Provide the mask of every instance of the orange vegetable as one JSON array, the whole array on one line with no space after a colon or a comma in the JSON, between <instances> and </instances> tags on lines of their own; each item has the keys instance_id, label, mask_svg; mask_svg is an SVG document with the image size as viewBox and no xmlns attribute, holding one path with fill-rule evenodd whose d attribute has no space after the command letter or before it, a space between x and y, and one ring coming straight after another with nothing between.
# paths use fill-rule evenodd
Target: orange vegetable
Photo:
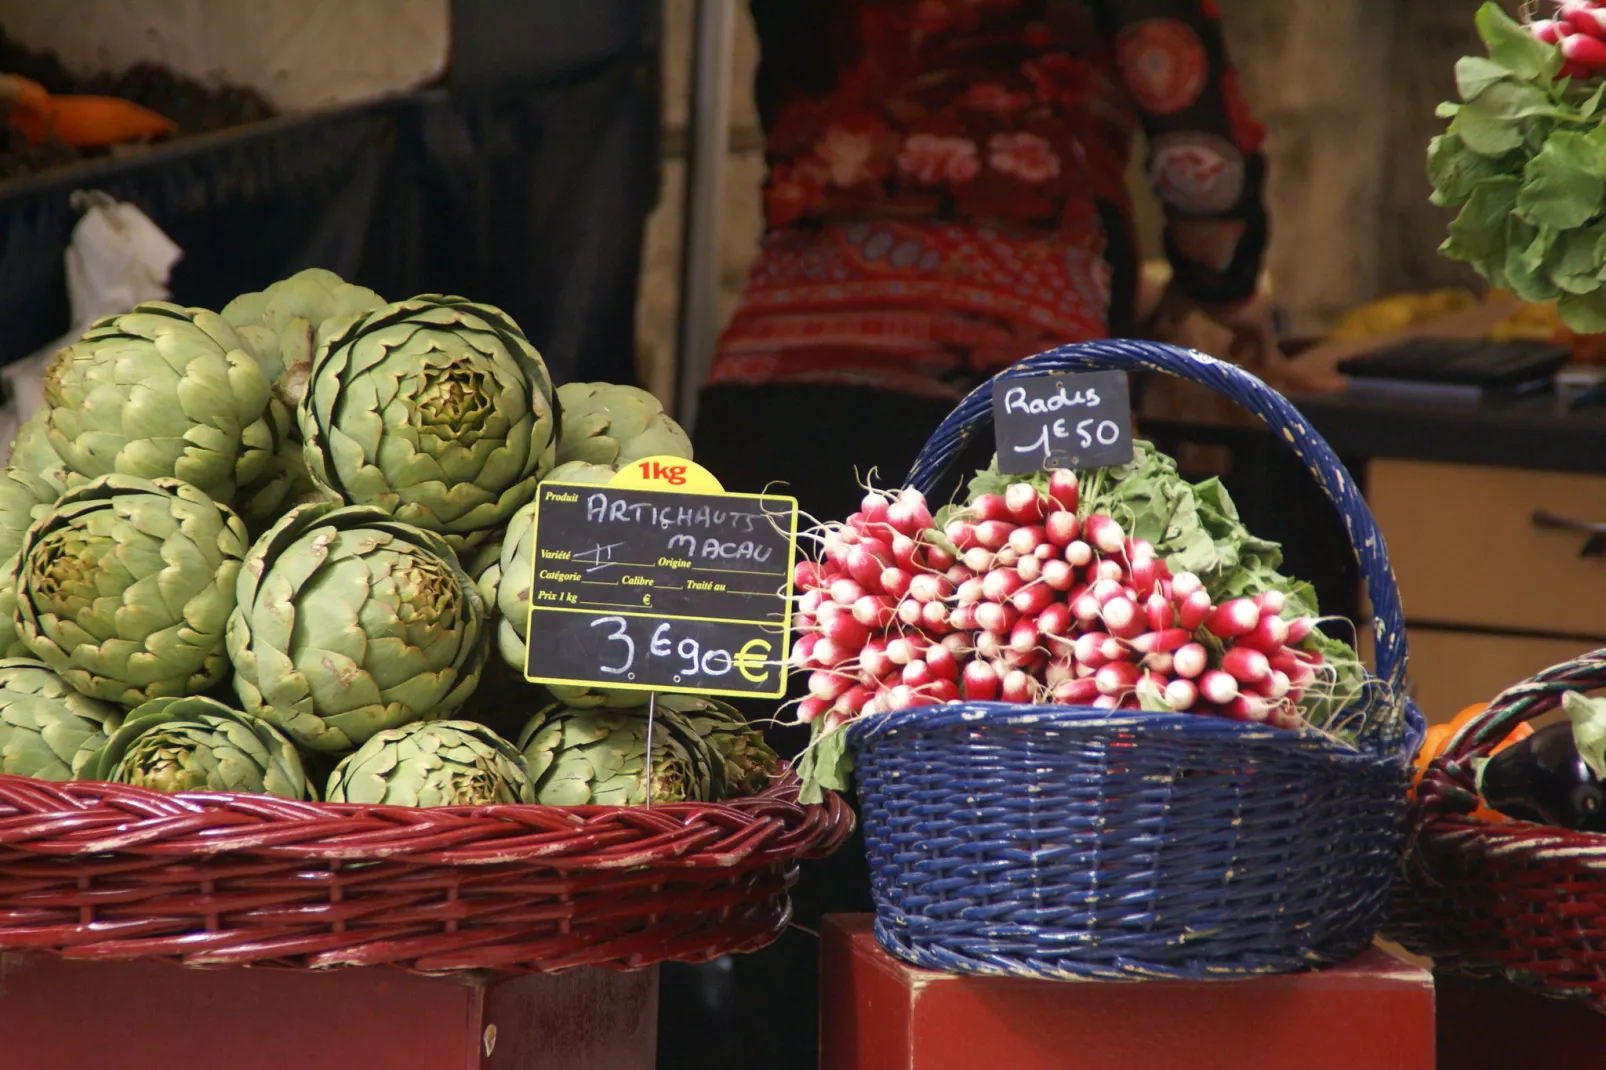
<instances>
[{"instance_id":1,"label":"orange vegetable","mask_svg":"<svg viewBox=\"0 0 1606 1070\"><path fill-rule=\"evenodd\" d=\"M1412 794L1429 764L1440 755L1453 737L1468 723L1487 709L1487 702L1469 706L1458 712L1450 722L1429 727L1422 745L1415 758ZM1491 752L1496 753L1533 734L1531 725L1524 722L1511 731ZM1480 806L1472 816L1494 821L1505 821L1505 816Z\"/></svg>"}]
</instances>

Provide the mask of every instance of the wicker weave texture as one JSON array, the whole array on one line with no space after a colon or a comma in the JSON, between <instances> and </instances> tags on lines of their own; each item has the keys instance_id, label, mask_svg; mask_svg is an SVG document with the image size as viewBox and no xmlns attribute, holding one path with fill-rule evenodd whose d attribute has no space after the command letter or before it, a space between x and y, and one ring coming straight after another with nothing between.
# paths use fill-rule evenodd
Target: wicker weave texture
<instances>
[{"instance_id":1,"label":"wicker weave texture","mask_svg":"<svg viewBox=\"0 0 1606 1070\"><path fill-rule=\"evenodd\" d=\"M1295 733L1194 715L974 703L910 710L858 721L850 729L877 910L877 937L890 952L918 965L952 971L1070 979L1214 978L1302 969L1347 958L1369 945L1384 907L1403 836L1406 763L1425 731L1420 712L1395 700L1407 657L1398 597L1383 541L1353 481L1319 436L1287 402L1247 373L1198 353L1156 344L1110 341L1063 347L1018 363L1001 377L1102 369L1159 371L1211 387L1257 414L1302 458L1345 519L1374 607L1380 679L1358 700L1367 715L1359 750L1310 732ZM928 490L991 418L991 384L974 391L934 433L908 482Z\"/></svg>"},{"instance_id":2,"label":"wicker weave texture","mask_svg":"<svg viewBox=\"0 0 1606 1070\"><path fill-rule=\"evenodd\" d=\"M315 968L383 964L421 972L464 970L551 971L589 964L636 968L665 960L697 961L766 945L785 927L799 859L827 855L844 843L855 825L852 811L833 794L820 806L798 806L793 778L762 795L725 804L674 804L645 808L510 806L459 808L368 807L291 802L270 797L227 794L165 795L111 783L53 783L0 775L0 950L51 950L86 959L164 958L193 966L266 965Z\"/></svg>"},{"instance_id":3,"label":"wicker weave texture","mask_svg":"<svg viewBox=\"0 0 1606 1070\"><path fill-rule=\"evenodd\" d=\"M1425 772L1412 818L1409 848L1388 918L1387 933L1415 952L1433 957L1439 967L1476 976L1499 975L1545 996L1583 999L1596 1010L1606 1012L1606 836L1516 821L1495 823L1476 818L1475 761L1488 755L1516 726L1554 710L1566 692L1606 688L1606 650L1597 650L1546 670L1500 693L1486 711L1466 724Z\"/></svg>"}]
</instances>

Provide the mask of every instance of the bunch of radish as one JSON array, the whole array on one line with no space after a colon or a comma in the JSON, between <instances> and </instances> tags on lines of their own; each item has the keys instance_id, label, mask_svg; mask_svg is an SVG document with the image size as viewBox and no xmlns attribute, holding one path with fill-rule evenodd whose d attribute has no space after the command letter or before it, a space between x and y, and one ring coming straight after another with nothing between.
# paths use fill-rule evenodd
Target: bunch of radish
<instances>
[{"instance_id":1,"label":"bunch of radish","mask_svg":"<svg viewBox=\"0 0 1606 1070\"><path fill-rule=\"evenodd\" d=\"M798 710L805 723L823 718L827 730L860 715L965 699L1187 711L1285 727L1299 726L1298 700L1318 680L1323 656L1304 644L1314 625L1309 618L1284 619L1284 596L1276 590L1215 604L1200 577L1183 571L1174 575L1148 542L1132 539L1109 515L1078 515L1078 484L1072 471L1049 472L1046 494L1027 482L1011 483L1002 495L980 495L938 530L923 495L909 488L890 496L872 490L846 523L829 525L819 533L820 555L797 564L794 664L809 672L809 693Z\"/></svg>"},{"instance_id":2,"label":"bunch of radish","mask_svg":"<svg viewBox=\"0 0 1606 1070\"><path fill-rule=\"evenodd\" d=\"M1565 77L1587 79L1606 73L1606 7L1589 0L1567 0L1559 5L1554 18L1535 21L1527 24L1530 33L1545 43L1558 45L1565 61L1560 73Z\"/></svg>"}]
</instances>

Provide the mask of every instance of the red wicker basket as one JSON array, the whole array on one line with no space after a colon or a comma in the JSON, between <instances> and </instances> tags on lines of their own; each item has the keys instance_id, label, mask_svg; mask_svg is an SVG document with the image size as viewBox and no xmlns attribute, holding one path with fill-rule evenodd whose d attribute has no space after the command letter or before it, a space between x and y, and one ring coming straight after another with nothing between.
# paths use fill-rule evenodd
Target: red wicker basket
<instances>
[{"instance_id":1,"label":"red wicker basket","mask_svg":"<svg viewBox=\"0 0 1606 1070\"><path fill-rule=\"evenodd\" d=\"M797 804L798 782L790 775L764 794L721 804L660 804L650 808L509 806L422 808L301 803L265 796L201 793L170 795L99 782L56 783L0 774L0 951L51 951L80 959L158 958L193 966L266 965L297 968L385 965L427 973L462 970L549 971L592 965L633 968L667 960L698 961L764 946L785 928L799 860L831 854L852 834L854 813L834 794L818 807Z\"/></svg>"},{"instance_id":2,"label":"red wicker basket","mask_svg":"<svg viewBox=\"0 0 1606 1070\"><path fill-rule=\"evenodd\" d=\"M1606 1013L1606 836L1517 821L1497 822L1471 816L1478 804L1472 760L1487 756L1518 725L1556 708L1565 692L1606 688L1606 650L1599 650L1547 670L1499 694L1484 713L1469 721L1425 771L1412 817L1412 832L1393 899L1386 935L1419 954L1432 957L1439 968L1476 976L1499 976L1548 996L1586 1000L1592 1008Z\"/></svg>"}]
</instances>

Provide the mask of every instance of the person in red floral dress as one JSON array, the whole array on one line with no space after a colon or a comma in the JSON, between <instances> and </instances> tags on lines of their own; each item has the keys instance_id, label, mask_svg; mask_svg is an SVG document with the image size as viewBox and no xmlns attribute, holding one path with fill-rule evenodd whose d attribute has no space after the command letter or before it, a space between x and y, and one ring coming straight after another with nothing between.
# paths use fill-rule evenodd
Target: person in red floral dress
<instances>
[{"instance_id":1,"label":"person in red floral dress","mask_svg":"<svg viewBox=\"0 0 1606 1070\"><path fill-rule=\"evenodd\" d=\"M1261 127L1252 119L1223 46L1215 0L749 0L763 50L755 91L767 135L766 232L737 311L721 338L694 429L696 456L732 490L751 491L782 481L814 517L842 519L857 507L860 480L875 468L879 486L897 485L929 433L969 389L1016 360L1059 344L1133 333L1138 264L1126 178L1131 141L1140 128L1148 138L1148 175L1166 213L1165 245L1174 273L1161 321L1198 307L1232 330L1238 358L1270 378L1275 350L1268 310L1255 294L1267 237ZM693 982L665 968L659 1066L815 1066L818 943L807 936L825 913L872 910L862 842L853 842L830 859L806 865L794 895L797 924L774 945ZM723 977L727 1015L698 1010L692 996ZM773 727L767 731L787 754L804 740Z\"/></svg>"},{"instance_id":2,"label":"person in red floral dress","mask_svg":"<svg viewBox=\"0 0 1606 1070\"><path fill-rule=\"evenodd\" d=\"M1238 358L1261 372L1274 349L1268 310L1255 294L1265 243L1263 129L1251 116L1224 48L1214 0L750 0L763 52L755 91L767 135L766 233L736 313L721 338L695 423L697 454L735 490L788 482L807 511L824 518L846 516L858 496L857 480L874 467L882 484L900 481L926 435L970 388L1010 363L1055 345L1133 332L1138 263L1125 175L1135 131L1149 138L1148 175L1166 211L1165 244L1175 275L1164 319L1191 305L1233 329Z\"/></svg>"}]
</instances>

